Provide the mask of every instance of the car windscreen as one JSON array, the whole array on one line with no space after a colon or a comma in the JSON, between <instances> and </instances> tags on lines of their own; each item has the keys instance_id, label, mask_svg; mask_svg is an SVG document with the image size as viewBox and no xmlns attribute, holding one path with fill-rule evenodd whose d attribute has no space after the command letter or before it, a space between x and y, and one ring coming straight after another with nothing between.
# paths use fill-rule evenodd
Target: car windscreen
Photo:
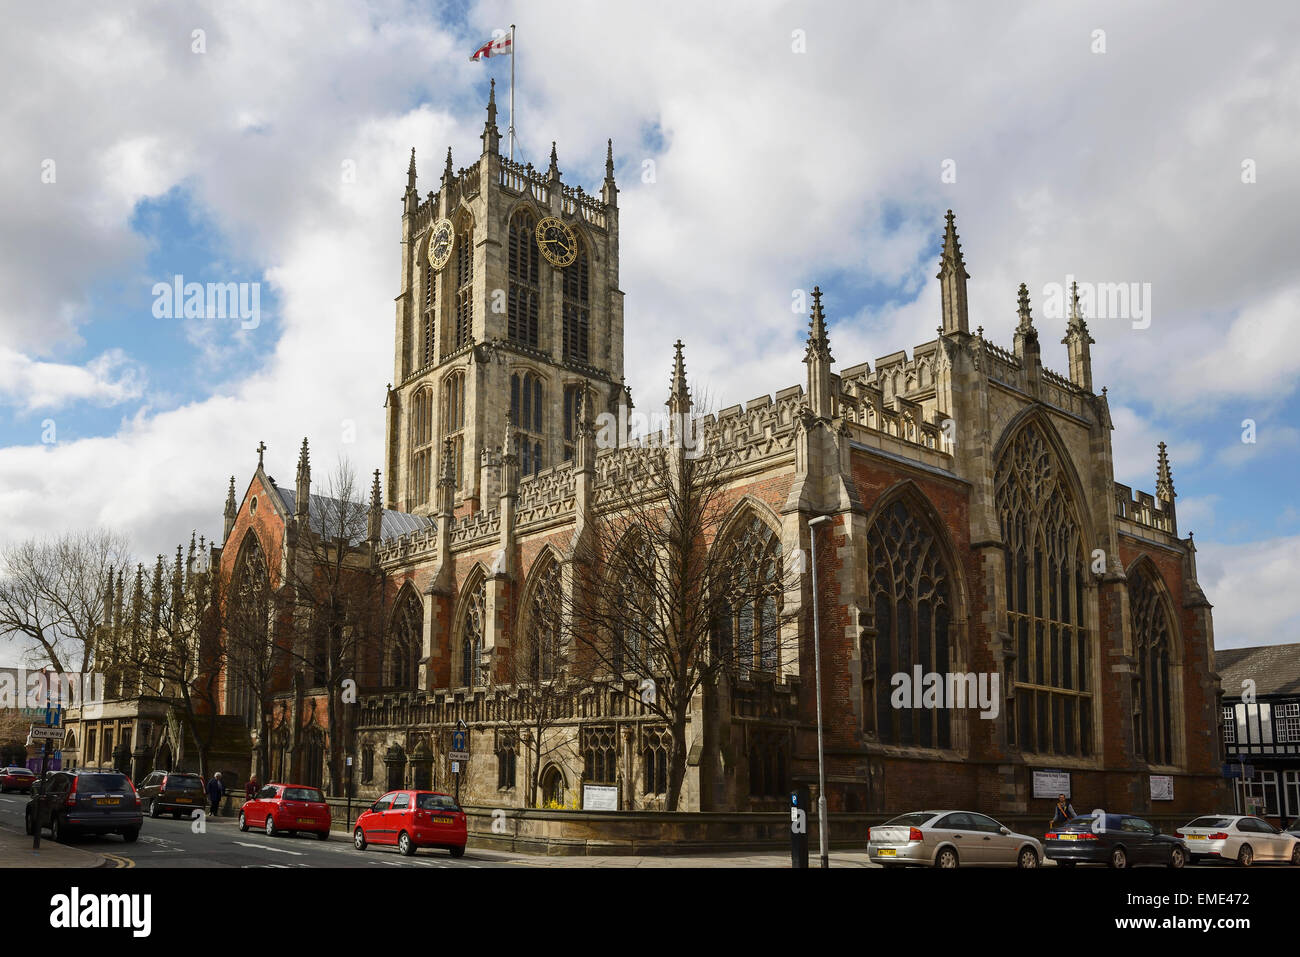
<instances>
[{"instance_id":1,"label":"car windscreen","mask_svg":"<svg viewBox=\"0 0 1300 957\"><path fill-rule=\"evenodd\" d=\"M165 781L166 788L170 790L177 789L194 789L203 787L203 782L199 777L192 775L185 775L169 774Z\"/></svg>"},{"instance_id":2,"label":"car windscreen","mask_svg":"<svg viewBox=\"0 0 1300 957\"><path fill-rule=\"evenodd\" d=\"M1185 826L1191 828L1212 828L1219 829L1228 827L1232 822L1232 818L1207 816L1195 819Z\"/></svg>"},{"instance_id":3,"label":"car windscreen","mask_svg":"<svg viewBox=\"0 0 1300 957\"><path fill-rule=\"evenodd\" d=\"M78 792L99 791L105 792L110 791L123 791L131 789L129 783L125 775L110 773L96 773L80 775L76 778Z\"/></svg>"},{"instance_id":4,"label":"car windscreen","mask_svg":"<svg viewBox=\"0 0 1300 957\"><path fill-rule=\"evenodd\" d=\"M324 803L325 799L323 794L320 790L312 788L286 788L283 795L283 800Z\"/></svg>"},{"instance_id":5,"label":"car windscreen","mask_svg":"<svg viewBox=\"0 0 1300 957\"><path fill-rule=\"evenodd\" d=\"M930 821L935 816L934 812L911 812L913 813L904 814L886 822L885 826L897 826L920 827Z\"/></svg>"},{"instance_id":6,"label":"car windscreen","mask_svg":"<svg viewBox=\"0 0 1300 957\"><path fill-rule=\"evenodd\" d=\"M417 798L416 809L425 810L444 810L455 811L459 809L453 798L445 795L429 794L419 794Z\"/></svg>"}]
</instances>

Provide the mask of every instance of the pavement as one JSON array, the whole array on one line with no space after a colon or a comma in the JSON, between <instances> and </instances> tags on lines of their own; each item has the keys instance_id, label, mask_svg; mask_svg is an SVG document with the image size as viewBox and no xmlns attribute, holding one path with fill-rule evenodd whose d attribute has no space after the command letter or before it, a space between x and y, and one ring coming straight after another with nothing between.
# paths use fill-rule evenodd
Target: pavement
<instances>
[{"instance_id":1,"label":"pavement","mask_svg":"<svg viewBox=\"0 0 1300 957\"><path fill-rule=\"evenodd\" d=\"M54 842L43 835L39 851L32 848L33 840L31 836L9 826L1 826L0 831L0 868L93 868L107 866L110 861L102 854L95 850Z\"/></svg>"}]
</instances>

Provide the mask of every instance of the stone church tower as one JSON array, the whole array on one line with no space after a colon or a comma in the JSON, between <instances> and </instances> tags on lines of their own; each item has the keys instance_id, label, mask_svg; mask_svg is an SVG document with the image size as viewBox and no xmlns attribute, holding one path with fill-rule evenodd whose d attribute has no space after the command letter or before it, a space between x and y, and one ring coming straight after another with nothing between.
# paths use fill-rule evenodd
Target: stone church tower
<instances>
[{"instance_id":1,"label":"stone church tower","mask_svg":"<svg viewBox=\"0 0 1300 957\"><path fill-rule=\"evenodd\" d=\"M588 393L595 409L614 409L628 397L623 382L623 294L618 287L618 211L611 142L599 196L563 183L554 143L546 171L502 157L494 87L488 102L480 155L470 167L454 170L450 147L438 189L419 199L413 149L403 199L401 277L396 312L394 383L387 396L386 507L402 511L434 515L443 454L451 459L457 515L471 514L497 501L500 457L509 415L515 429L521 476L528 477L574 458L578 396Z\"/></svg>"}]
</instances>

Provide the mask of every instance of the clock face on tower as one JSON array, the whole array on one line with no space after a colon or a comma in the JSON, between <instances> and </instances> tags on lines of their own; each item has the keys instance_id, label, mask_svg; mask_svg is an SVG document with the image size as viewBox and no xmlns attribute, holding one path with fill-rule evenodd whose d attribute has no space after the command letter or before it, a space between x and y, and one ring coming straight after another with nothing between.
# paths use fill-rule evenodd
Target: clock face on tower
<instances>
[{"instance_id":1,"label":"clock face on tower","mask_svg":"<svg viewBox=\"0 0 1300 957\"><path fill-rule=\"evenodd\" d=\"M433 269L440 270L446 265L454 245L454 231L451 221L442 218L431 227L428 248L428 260Z\"/></svg>"},{"instance_id":2,"label":"clock face on tower","mask_svg":"<svg viewBox=\"0 0 1300 957\"><path fill-rule=\"evenodd\" d=\"M575 261L577 253L577 238L572 228L556 217L546 217L536 225L536 238L539 249L548 262L557 267L566 267Z\"/></svg>"}]
</instances>

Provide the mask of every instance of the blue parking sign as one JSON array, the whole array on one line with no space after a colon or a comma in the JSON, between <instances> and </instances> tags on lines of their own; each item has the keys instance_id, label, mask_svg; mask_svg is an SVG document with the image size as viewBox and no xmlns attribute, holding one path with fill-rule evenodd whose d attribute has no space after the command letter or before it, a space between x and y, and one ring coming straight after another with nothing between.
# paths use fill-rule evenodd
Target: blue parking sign
<instances>
[{"instance_id":1,"label":"blue parking sign","mask_svg":"<svg viewBox=\"0 0 1300 957\"><path fill-rule=\"evenodd\" d=\"M457 751L462 751L466 750L466 736L464 731L456 730L453 734L452 750Z\"/></svg>"}]
</instances>

